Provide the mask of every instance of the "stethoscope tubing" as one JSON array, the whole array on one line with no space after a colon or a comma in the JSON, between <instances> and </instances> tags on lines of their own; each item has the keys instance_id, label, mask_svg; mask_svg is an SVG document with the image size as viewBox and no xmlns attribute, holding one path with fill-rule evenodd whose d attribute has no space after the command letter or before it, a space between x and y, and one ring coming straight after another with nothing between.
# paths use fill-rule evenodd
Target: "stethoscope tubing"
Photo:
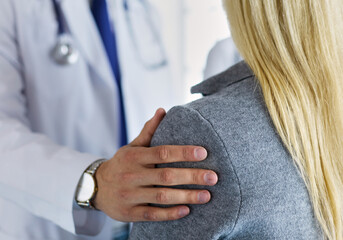
<instances>
[{"instance_id":1,"label":"stethoscope tubing","mask_svg":"<svg viewBox=\"0 0 343 240\"><path fill-rule=\"evenodd\" d=\"M63 23L63 13L59 3L58 4L57 0L53 0L53 5L55 13L55 15L57 19L58 27L58 35L62 35L62 34L66 33L66 30Z\"/></svg>"},{"instance_id":2,"label":"stethoscope tubing","mask_svg":"<svg viewBox=\"0 0 343 240\"><path fill-rule=\"evenodd\" d=\"M151 32L159 45L160 51L163 56L161 60L162 61L157 62L153 64L147 64L143 57L142 56L137 43L135 40L136 38L133 28L134 28L131 20L129 15L130 7L128 3L128 0L123 0L123 6L125 11L125 15L126 21L127 22L129 26L128 30L130 35L133 42L133 45L137 52L137 56L141 62L144 67L151 70L157 69L165 66L168 65L168 61L166 55L165 49L162 45L162 40L161 40L157 30L153 23L150 14L148 19L147 20L151 28ZM149 12L148 7L149 9L148 4L145 0L139 0L144 7L146 12L148 13Z\"/></svg>"},{"instance_id":3,"label":"stethoscope tubing","mask_svg":"<svg viewBox=\"0 0 343 240\"><path fill-rule=\"evenodd\" d=\"M75 63L78 59L78 52L73 43L71 34L65 23L64 15L62 10L60 4L59 0L52 0L53 5L56 18L58 31L57 33L58 39L54 48L52 52L52 57L58 64L63 65L70 65ZM123 0L123 6L125 13L127 22L129 26L128 30L133 42L134 47L137 52L137 56L141 62L144 67L148 69L156 69L164 66L168 64L164 47L162 45L162 40L161 40L157 30L153 23L151 18L148 18L149 24L151 27L151 32L158 43L162 55L161 59L162 60L152 64L145 61L141 54L140 50L136 41L136 37L134 31L134 27L132 23L129 14L130 8L128 0ZM144 0L139 0L142 4L147 12L148 16L148 3ZM69 39L66 43L65 39ZM63 48L66 51L62 51Z\"/></svg>"}]
</instances>

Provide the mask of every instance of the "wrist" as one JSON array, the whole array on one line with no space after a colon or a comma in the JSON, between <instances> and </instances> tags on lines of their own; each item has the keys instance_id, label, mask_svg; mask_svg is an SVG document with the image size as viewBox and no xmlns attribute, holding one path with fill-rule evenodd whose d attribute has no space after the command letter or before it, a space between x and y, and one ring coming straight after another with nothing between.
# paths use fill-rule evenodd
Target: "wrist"
<instances>
[{"instance_id":1,"label":"wrist","mask_svg":"<svg viewBox=\"0 0 343 240\"><path fill-rule=\"evenodd\" d=\"M101 197L102 192L102 188L104 180L103 177L105 175L104 172L106 168L107 163L105 162L103 162L98 168L94 176L97 183L97 192L92 200L92 203L95 209L100 210L101 210L101 203L102 195Z\"/></svg>"}]
</instances>

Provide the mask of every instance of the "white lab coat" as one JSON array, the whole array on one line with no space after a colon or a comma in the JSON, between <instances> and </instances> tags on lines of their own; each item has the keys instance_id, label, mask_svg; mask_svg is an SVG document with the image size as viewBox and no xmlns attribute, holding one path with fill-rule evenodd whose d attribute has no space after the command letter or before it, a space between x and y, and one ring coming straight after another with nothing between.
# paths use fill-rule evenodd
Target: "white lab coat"
<instances>
[{"instance_id":1,"label":"white lab coat","mask_svg":"<svg viewBox=\"0 0 343 240\"><path fill-rule=\"evenodd\" d=\"M51 0L0 0L0 239L5 240L19 239L23 240L78 239L72 233L79 232L94 234L100 229L103 218L99 212L73 211L73 195L81 173L94 160L111 157L118 148L118 91L100 38L89 9L88 0L61 0L62 9L76 45L81 57L75 66L58 66L51 58L49 53L56 42L57 26ZM168 107L174 104L171 82L169 78L168 67L151 70L146 69L137 58L123 9L122 0L109 0L111 13L114 17L122 76L123 91L130 141L138 134L147 119L151 117L157 107ZM139 12L139 0L129 0L135 10ZM106 239L109 234L107 227L97 239ZM76 229L73 219L73 215L78 219ZM143 18L135 22L145 22Z\"/></svg>"},{"instance_id":2,"label":"white lab coat","mask_svg":"<svg viewBox=\"0 0 343 240\"><path fill-rule=\"evenodd\" d=\"M207 79L215 75L220 73L235 64L242 60L242 58L239 53L232 38L227 38L220 41L218 41L210 51L208 55L207 60L206 66L204 72L204 79Z\"/></svg>"}]
</instances>

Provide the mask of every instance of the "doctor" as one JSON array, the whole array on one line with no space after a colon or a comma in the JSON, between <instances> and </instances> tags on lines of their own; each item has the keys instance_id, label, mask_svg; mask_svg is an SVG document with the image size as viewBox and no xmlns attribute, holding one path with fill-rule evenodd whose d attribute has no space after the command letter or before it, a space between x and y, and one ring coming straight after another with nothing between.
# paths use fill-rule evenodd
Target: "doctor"
<instances>
[{"instance_id":1,"label":"doctor","mask_svg":"<svg viewBox=\"0 0 343 240\"><path fill-rule=\"evenodd\" d=\"M26 240L111 239L113 224L105 215L120 221L158 221L179 219L189 214L189 208L183 204L209 202L210 192L197 190L189 192L184 190L157 188L152 186L166 186L187 184L214 185L218 178L212 171L196 169L155 169L153 164L180 161L200 161L206 158L206 152L202 147L188 146L168 146L149 148L151 137L164 115L164 110L158 110L152 119L147 123L139 136L135 138L147 119L153 115L153 110L160 106L169 107L175 103L165 55L148 2L144 0L109 0L107 6L105 0L0 0L0 227L0 239L9 240L15 239ZM181 204L171 208L152 208L147 203ZM130 144L120 148L124 144L134 139Z\"/></svg>"}]
</instances>

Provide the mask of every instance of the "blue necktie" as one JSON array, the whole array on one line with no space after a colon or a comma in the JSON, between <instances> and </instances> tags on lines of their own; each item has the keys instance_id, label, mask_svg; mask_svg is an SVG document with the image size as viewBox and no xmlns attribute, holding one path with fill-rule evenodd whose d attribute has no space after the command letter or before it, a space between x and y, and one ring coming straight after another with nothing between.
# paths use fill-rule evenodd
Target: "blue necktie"
<instances>
[{"instance_id":1,"label":"blue necktie","mask_svg":"<svg viewBox=\"0 0 343 240\"><path fill-rule=\"evenodd\" d=\"M114 77L115 77L117 86L118 86L120 98L120 115L121 129L120 137L121 135L120 144L122 146L128 143L127 137L126 126L125 114L124 109L122 89L121 80L121 76L118 55L116 39L115 31L111 27L106 0L93 0L92 4L91 9L93 15L97 26L105 49L111 66Z\"/></svg>"}]
</instances>

